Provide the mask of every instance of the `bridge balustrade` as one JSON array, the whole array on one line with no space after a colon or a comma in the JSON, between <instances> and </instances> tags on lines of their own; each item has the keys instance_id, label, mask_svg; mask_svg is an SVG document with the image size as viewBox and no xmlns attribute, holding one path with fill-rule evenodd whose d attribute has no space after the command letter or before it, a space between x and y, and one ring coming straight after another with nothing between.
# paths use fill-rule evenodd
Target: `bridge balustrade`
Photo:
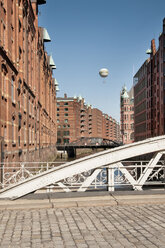
<instances>
[{"instance_id":1,"label":"bridge balustrade","mask_svg":"<svg viewBox=\"0 0 165 248\"><path fill-rule=\"evenodd\" d=\"M150 161L123 161L113 166L98 167L97 169L89 170L82 173L77 174L71 177L67 177L59 182L46 187L47 191L53 191L55 192L61 190L66 192L75 191L98 190L104 190L113 191L118 188L137 189L138 187L149 186L156 186L165 185L165 169L164 160L160 160L156 166L151 167L152 171L147 179L143 185L138 182L139 179L143 174ZM65 163L66 162L25 162L23 163L9 163L1 164L2 172L0 187L1 189L15 184L23 181L36 175L38 175L53 168ZM91 183L86 184L88 180ZM128 172L130 176L127 177Z\"/></svg>"}]
</instances>

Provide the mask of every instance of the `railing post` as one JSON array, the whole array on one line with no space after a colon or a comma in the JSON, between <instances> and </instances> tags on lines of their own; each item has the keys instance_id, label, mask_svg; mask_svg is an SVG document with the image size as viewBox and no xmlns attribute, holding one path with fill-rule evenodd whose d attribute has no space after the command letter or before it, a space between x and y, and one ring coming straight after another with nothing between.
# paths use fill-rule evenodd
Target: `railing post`
<instances>
[{"instance_id":1,"label":"railing post","mask_svg":"<svg viewBox=\"0 0 165 248\"><path fill-rule=\"evenodd\" d=\"M114 167L108 166L107 171L107 182L108 186L107 187L107 191L114 191L115 187L114 189Z\"/></svg>"}]
</instances>

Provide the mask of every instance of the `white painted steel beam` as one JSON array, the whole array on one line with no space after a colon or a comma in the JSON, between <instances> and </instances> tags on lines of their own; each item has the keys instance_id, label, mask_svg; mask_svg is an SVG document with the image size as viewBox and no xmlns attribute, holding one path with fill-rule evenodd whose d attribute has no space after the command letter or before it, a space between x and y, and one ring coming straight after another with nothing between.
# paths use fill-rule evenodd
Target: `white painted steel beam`
<instances>
[{"instance_id":1,"label":"white painted steel beam","mask_svg":"<svg viewBox=\"0 0 165 248\"><path fill-rule=\"evenodd\" d=\"M116 164L118 165L117 166L122 173L125 177L130 183L133 187L133 189L142 190L142 189L141 185L140 187L137 186L137 182L132 176L127 169L129 167L125 168L124 165L120 162Z\"/></svg>"},{"instance_id":2,"label":"white painted steel beam","mask_svg":"<svg viewBox=\"0 0 165 248\"><path fill-rule=\"evenodd\" d=\"M143 186L149 176L158 162L162 156L162 153L158 153L160 152L156 153L152 159L150 161L147 166L144 170L137 182L137 184L141 185L142 186Z\"/></svg>"},{"instance_id":3,"label":"white painted steel beam","mask_svg":"<svg viewBox=\"0 0 165 248\"><path fill-rule=\"evenodd\" d=\"M59 187L60 187L66 192L71 192L71 191L67 186L60 182L57 183Z\"/></svg>"},{"instance_id":4,"label":"white painted steel beam","mask_svg":"<svg viewBox=\"0 0 165 248\"><path fill-rule=\"evenodd\" d=\"M17 184L12 186L8 188L3 189L0 193L0 198L17 198L52 184L59 182L64 179L83 172L86 171L113 164L132 157L154 152L158 152L165 151L165 136L157 136L159 137L148 139L143 141L130 144L111 149L101 152L79 159L72 161L58 167L51 169Z\"/></svg>"},{"instance_id":5,"label":"white painted steel beam","mask_svg":"<svg viewBox=\"0 0 165 248\"><path fill-rule=\"evenodd\" d=\"M85 192L87 189L91 184L97 176L101 171L103 169L96 169L92 174L91 176L87 177L87 178L83 183L79 189L76 191L81 192Z\"/></svg>"},{"instance_id":6,"label":"white painted steel beam","mask_svg":"<svg viewBox=\"0 0 165 248\"><path fill-rule=\"evenodd\" d=\"M107 179L108 187L108 191L114 191L115 187L114 174L114 167L108 166L107 171Z\"/></svg>"}]
</instances>

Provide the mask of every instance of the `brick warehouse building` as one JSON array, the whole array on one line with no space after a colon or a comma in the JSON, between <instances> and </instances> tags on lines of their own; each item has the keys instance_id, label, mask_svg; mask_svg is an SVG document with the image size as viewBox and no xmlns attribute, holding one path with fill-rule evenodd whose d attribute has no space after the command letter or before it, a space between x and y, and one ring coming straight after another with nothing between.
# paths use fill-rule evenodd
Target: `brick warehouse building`
<instances>
[{"instance_id":1,"label":"brick warehouse building","mask_svg":"<svg viewBox=\"0 0 165 248\"><path fill-rule=\"evenodd\" d=\"M92 106L85 103L85 99L81 97L68 97L65 93L64 97L57 97L57 120L58 130L57 134L58 136L57 143L60 144L70 143L84 137L92 137L105 138L117 141L120 141L119 124L111 117L102 113L99 109L90 107Z\"/></svg>"},{"instance_id":2,"label":"brick warehouse building","mask_svg":"<svg viewBox=\"0 0 165 248\"><path fill-rule=\"evenodd\" d=\"M147 114L148 111L146 99L147 95L146 93L147 87L147 66L148 62L147 59L135 75L134 78L134 121L135 122L134 125L135 133L134 135L135 141L139 141L147 138L146 125L147 118L146 117L148 113Z\"/></svg>"},{"instance_id":3,"label":"brick warehouse building","mask_svg":"<svg viewBox=\"0 0 165 248\"><path fill-rule=\"evenodd\" d=\"M44 48L44 42L49 41L49 36L45 29L38 27L38 5L47 2L43 0L0 0L0 14L1 18L0 29L0 135L3 142L3 155L1 161L9 162L20 161L37 161L47 159L53 155L55 151L54 149L57 138L56 131L57 131L56 116L56 87L52 75L52 71L55 67L52 57L48 56Z\"/></svg>"},{"instance_id":4,"label":"brick warehouse building","mask_svg":"<svg viewBox=\"0 0 165 248\"><path fill-rule=\"evenodd\" d=\"M103 114L103 121L102 119L103 125L103 138L111 140L115 140L119 142L121 141L120 128L120 126L118 122L110 116L106 114Z\"/></svg>"},{"instance_id":5,"label":"brick warehouse building","mask_svg":"<svg viewBox=\"0 0 165 248\"><path fill-rule=\"evenodd\" d=\"M141 93L135 94L135 101L141 105L141 113L143 118L138 118L138 113L135 114L135 136L136 140L139 140L147 138L165 134L165 18L163 21L163 30L159 37L159 45L157 50L154 38L151 42L151 47L146 52L149 56L149 58L142 66L138 71L134 77L136 83L134 89L136 93L139 87L141 87ZM141 97L141 99L138 98Z\"/></svg>"},{"instance_id":6,"label":"brick warehouse building","mask_svg":"<svg viewBox=\"0 0 165 248\"><path fill-rule=\"evenodd\" d=\"M134 142L134 100L133 87L128 93L126 86L124 86L120 94L120 121L121 125L120 129L121 129L122 140L123 144L128 144Z\"/></svg>"}]
</instances>

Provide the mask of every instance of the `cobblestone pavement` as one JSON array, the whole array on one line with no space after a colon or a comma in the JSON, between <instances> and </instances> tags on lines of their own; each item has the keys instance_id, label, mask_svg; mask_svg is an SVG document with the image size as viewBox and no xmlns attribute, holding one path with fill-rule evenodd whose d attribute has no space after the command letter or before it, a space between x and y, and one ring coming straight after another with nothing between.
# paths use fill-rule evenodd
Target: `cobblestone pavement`
<instances>
[{"instance_id":1,"label":"cobblestone pavement","mask_svg":"<svg viewBox=\"0 0 165 248\"><path fill-rule=\"evenodd\" d=\"M162 204L158 205L126 206L117 206L70 208L47 209L29 210L10 210L0 211L0 247L4 248L9 247L17 248L18 247L35 247L39 248L44 247L48 248L51 247L60 248L64 247L69 248L75 247L82 248L88 247L95 248L97 247L130 248L134 247L139 248L145 247L152 248L156 247L165 248L165 205Z\"/></svg>"}]
</instances>

